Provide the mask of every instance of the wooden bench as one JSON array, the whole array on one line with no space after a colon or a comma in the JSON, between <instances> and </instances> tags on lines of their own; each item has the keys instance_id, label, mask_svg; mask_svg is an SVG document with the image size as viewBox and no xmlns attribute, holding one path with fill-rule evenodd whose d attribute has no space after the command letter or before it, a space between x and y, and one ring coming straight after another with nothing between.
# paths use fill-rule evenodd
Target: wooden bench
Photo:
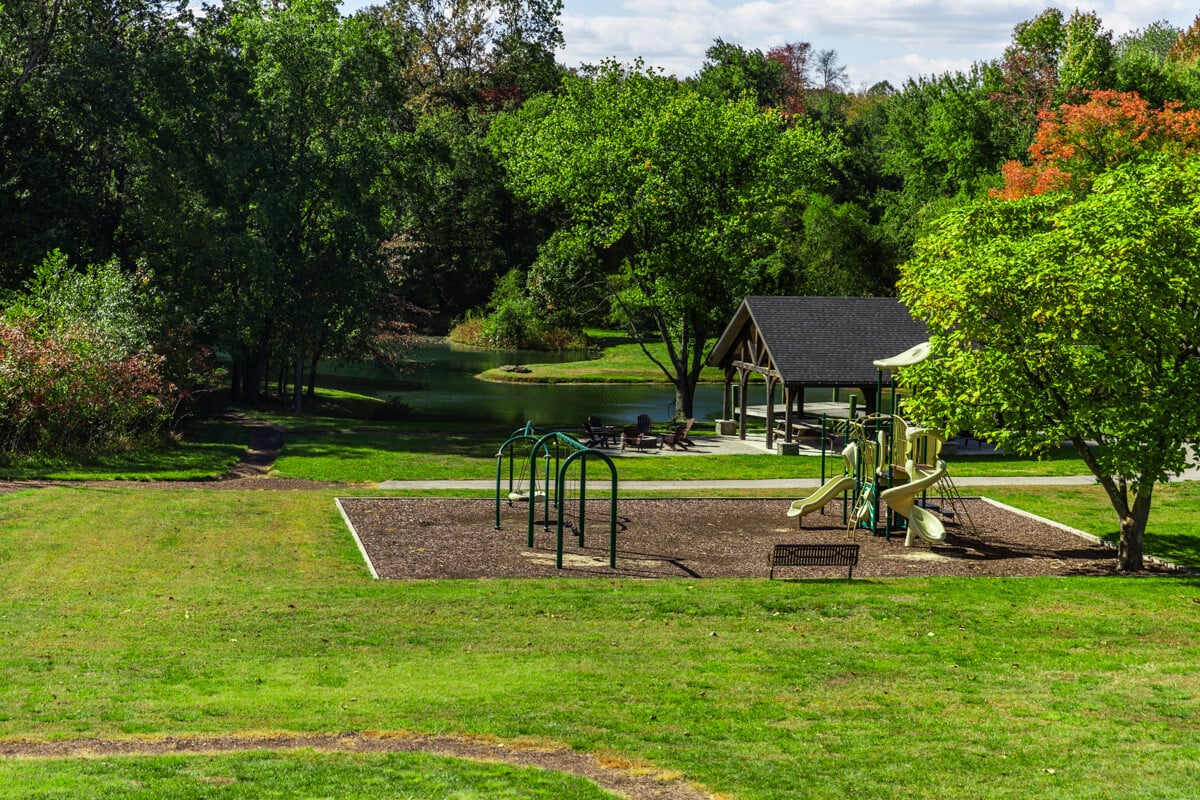
<instances>
[{"instance_id":1,"label":"wooden bench","mask_svg":"<svg viewBox=\"0 0 1200 800\"><path fill-rule=\"evenodd\" d=\"M776 567L787 566L848 566L847 580L851 579L853 567L857 565L860 545L856 544L776 544L769 559L770 571L769 579L773 579L773 574Z\"/></svg>"}]
</instances>

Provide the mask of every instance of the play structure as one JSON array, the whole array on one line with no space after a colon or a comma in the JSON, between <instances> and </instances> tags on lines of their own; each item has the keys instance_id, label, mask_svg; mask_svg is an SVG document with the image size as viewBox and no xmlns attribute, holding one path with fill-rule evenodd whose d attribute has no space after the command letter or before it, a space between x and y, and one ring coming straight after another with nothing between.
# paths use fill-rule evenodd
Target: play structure
<instances>
[{"instance_id":1,"label":"play structure","mask_svg":"<svg viewBox=\"0 0 1200 800\"><path fill-rule=\"evenodd\" d=\"M506 498L509 506L520 501L528 504L528 528L527 545L533 548L537 506L541 505L543 530L550 530L552 507L554 512L553 521L556 527L556 568L562 569L565 531L570 530L580 546L584 546L587 511L588 461L599 461L606 470L609 486L609 567L616 568L618 482L616 467L608 454L588 447L568 434L556 431L539 433L530 421L523 428L515 431L500 447L497 453L495 493L495 529L501 529L501 508Z\"/></svg>"},{"instance_id":2,"label":"play structure","mask_svg":"<svg viewBox=\"0 0 1200 800\"><path fill-rule=\"evenodd\" d=\"M885 384L882 373L889 371L887 384L892 410L859 417L853 398L848 418L821 419L822 462L821 471L822 484L815 494L792 503L787 515L801 517L824 508L835 498L841 495L843 520L849 533L862 527L889 539L893 531L906 530L905 546L912 546L918 539L934 544L945 540L945 527L941 517L952 517L974 529L974 524L940 454L945 439L940 431L913 426L899 415L894 370L923 361L929 354L929 342L923 342L893 357L874 361L877 374L875 408L882 408ZM825 480L825 440L839 437L844 441L842 474Z\"/></svg>"}]
</instances>

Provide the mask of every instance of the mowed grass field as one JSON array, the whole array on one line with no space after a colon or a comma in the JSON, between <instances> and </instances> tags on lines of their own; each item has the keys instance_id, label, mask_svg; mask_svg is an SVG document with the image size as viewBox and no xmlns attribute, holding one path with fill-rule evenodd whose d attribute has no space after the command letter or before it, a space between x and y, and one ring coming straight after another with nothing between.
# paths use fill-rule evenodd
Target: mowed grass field
<instances>
[{"instance_id":1,"label":"mowed grass field","mask_svg":"<svg viewBox=\"0 0 1200 800\"><path fill-rule=\"evenodd\" d=\"M0 495L0 737L3 741L265 732L405 731L559 743L628 763L651 765L733 798L857 797L1006 798L1193 797L1200 780L1200 586L1196 578L832 581L659 581L592 580L376 582L370 579L327 491L224 491L51 487ZM295 753L245 753L224 755L0 760L0 797L605 797L595 787L530 770L421 757Z\"/></svg>"}]
</instances>

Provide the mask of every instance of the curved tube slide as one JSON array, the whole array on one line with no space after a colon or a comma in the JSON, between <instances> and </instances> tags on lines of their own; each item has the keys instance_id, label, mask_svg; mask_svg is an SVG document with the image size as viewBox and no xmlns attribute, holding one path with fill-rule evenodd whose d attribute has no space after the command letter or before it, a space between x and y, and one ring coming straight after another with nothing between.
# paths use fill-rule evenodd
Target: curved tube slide
<instances>
[{"instance_id":1,"label":"curved tube slide","mask_svg":"<svg viewBox=\"0 0 1200 800\"><path fill-rule=\"evenodd\" d=\"M930 543L942 542L945 538L945 528L939 518L925 509L915 505L916 498L927 488L939 482L946 474L946 463L942 460L938 460L936 469L932 472L924 473L918 470L913 462L909 461L906 466L907 472L917 478L911 482L883 491L880 497L893 511L907 518L908 522L905 546L910 547L915 543L914 535Z\"/></svg>"}]
</instances>

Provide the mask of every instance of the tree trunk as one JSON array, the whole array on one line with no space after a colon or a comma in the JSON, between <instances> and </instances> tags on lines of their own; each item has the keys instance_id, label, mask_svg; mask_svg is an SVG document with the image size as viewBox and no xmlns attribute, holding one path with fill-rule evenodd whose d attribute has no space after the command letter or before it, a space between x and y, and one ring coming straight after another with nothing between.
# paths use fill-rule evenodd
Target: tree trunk
<instances>
[{"instance_id":1,"label":"tree trunk","mask_svg":"<svg viewBox=\"0 0 1200 800\"><path fill-rule=\"evenodd\" d=\"M1120 538L1118 548L1118 566L1121 572L1137 572L1144 568L1143 556L1144 536L1150 509L1153 484L1135 496L1132 507L1127 514L1120 516Z\"/></svg>"},{"instance_id":2,"label":"tree trunk","mask_svg":"<svg viewBox=\"0 0 1200 800\"><path fill-rule=\"evenodd\" d=\"M297 350L294 361L293 402L293 413L301 416L303 408L302 404L303 392L303 374L304 360L301 352Z\"/></svg>"},{"instance_id":3,"label":"tree trunk","mask_svg":"<svg viewBox=\"0 0 1200 800\"><path fill-rule=\"evenodd\" d=\"M235 352L232 361L230 371L230 400L235 403L241 400L243 368L243 357Z\"/></svg>"},{"instance_id":4,"label":"tree trunk","mask_svg":"<svg viewBox=\"0 0 1200 800\"><path fill-rule=\"evenodd\" d=\"M313 354L311 359L308 383L306 392L306 396L310 399L315 399L315 385L317 377L317 369L321 356L320 347Z\"/></svg>"},{"instance_id":5,"label":"tree trunk","mask_svg":"<svg viewBox=\"0 0 1200 800\"><path fill-rule=\"evenodd\" d=\"M686 420L694 416L693 412L694 402L694 391L687 391L686 387L681 385L686 383L686 379L682 379L676 386L676 416L681 417Z\"/></svg>"},{"instance_id":6,"label":"tree trunk","mask_svg":"<svg viewBox=\"0 0 1200 800\"><path fill-rule=\"evenodd\" d=\"M1080 435L1071 438L1076 450L1105 491L1116 514L1120 525L1120 536L1118 546L1118 569L1123 572L1136 572L1143 569L1143 553L1144 535L1150 511L1154 485L1153 480L1140 480L1134 483L1140 489L1133 497L1133 503L1129 503L1129 483L1123 478L1116 478L1102 469L1093 451ZM1160 464L1150 464L1143 467L1142 477L1157 474Z\"/></svg>"}]
</instances>

